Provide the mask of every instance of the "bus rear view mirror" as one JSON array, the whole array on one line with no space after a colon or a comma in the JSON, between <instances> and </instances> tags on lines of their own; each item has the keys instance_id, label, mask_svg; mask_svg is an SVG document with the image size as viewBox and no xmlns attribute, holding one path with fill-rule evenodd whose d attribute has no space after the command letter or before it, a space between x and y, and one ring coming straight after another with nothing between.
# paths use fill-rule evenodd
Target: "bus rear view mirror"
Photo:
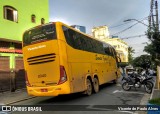
<instances>
[{"instance_id":1,"label":"bus rear view mirror","mask_svg":"<svg viewBox=\"0 0 160 114\"><path fill-rule=\"evenodd\" d=\"M118 55L117 57L118 59L118 63L121 63L121 59Z\"/></svg>"}]
</instances>

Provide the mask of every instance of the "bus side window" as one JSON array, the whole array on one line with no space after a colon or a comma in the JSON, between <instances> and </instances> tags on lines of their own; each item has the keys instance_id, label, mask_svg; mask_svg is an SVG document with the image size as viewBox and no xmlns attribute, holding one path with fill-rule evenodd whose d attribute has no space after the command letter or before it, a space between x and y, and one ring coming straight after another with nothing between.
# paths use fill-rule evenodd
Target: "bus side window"
<instances>
[{"instance_id":1,"label":"bus side window","mask_svg":"<svg viewBox=\"0 0 160 114\"><path fill-rule=\"evenodd\" d=\"M91 40L90 38L85 38L87 44L86 45L86 50L90 52L94 52L93 51L92 47L93 49L92 45Z\"/></svg>"},{"instance_id":2,"label":"bus side window","mask_svg":"<svg viewBox=\"0 0 160 114\"><path fill-rule=\"evenodd\" d=\"M92 48L92 52L96 52L96 44L94 39L92 39L91 42Z\"/></svg>"},{"instance_id":3,"label":"bus side window","mask_svg":"<svg viewBox=\"0 0 160 114\"><path fill-rule=\"evenodd\" d=\"M116 57L116 53L115 49L112 48L113 52L115 58L118 58Z\"/></svg>"},{"instance_id":4,"label":"bus side window","mask_svg":"<svg viewBox=\"0 0 160 114\"><path fill-rule=\"evenodd\" d=\"M72 44L74 44L73 40L70 29L64 26L62 27L66 41L70 46L74 47L74 45Z\"/></svg>"},{"instance_id":5,"label":"bus side window","mask_svg":"<svg viewBox=\"0 0 160 114\"><path fill-rule=\"evenodd\" d=\"M113 50L111 46L109 46L110 51L110 55L115 58Z\"/></svg>"},{"instance_id":6,"label":"bus side window","mask_svg":"<svg viewBox=\"0 0 160 114\"><path fill-rule=\"evenodd\" d=\"M81 40L82 45L81 45L83 50L88 51L87 44L87 39L86 41L85 36L82 35Z\"/></svg>"},{"instance_id":7,"label":"bus side window","mask_svg":"<svg viewBox=\"0 0 160 114\"><path fill-rule=\"evenodd\" d=\"M97 41L95 40L94 42L95 46L94 44L95 48L95 52L98 53L99 53L99 46Z\"/></svg>"},{"instance_id":8,"label":"bus side window","mask_svg":"<svg viewBox=\"0 0 160 114\"><path fill-rule=\"evenodd\" d=\"M108 45L104 43L103 42L103 46L105 54L110 55L109 45Z\"/></svg>"},{"instance_id":9,"label":"bus side window","mask_svg":"<svg viewBox=\"0 0 160 114\"><path fill-rule=\"evenodd\" d=\"M101 54L104 54L103 43L99 42L98 41L99 47L98 45L99 49L99 53Z\"/></svg>"},{"instance_id":10,"label":"bus side window","mask_svg":"<svg viewBox=\"0 0 160 114\"><path fill-rule=\"evenodd\" d=\"M82 50L82 48L81 35L79 34L74 32L73 38L74 37L75 48L78 49Z\"/></svg>"}]
</instances>

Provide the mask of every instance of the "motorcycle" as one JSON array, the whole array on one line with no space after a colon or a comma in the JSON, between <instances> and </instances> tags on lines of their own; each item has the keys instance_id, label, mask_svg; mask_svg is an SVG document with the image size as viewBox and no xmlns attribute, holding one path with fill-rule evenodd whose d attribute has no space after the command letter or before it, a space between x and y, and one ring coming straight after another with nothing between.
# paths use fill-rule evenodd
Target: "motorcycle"
<instances>
[{"instance_id":1,"label":"motorcycle","mask_svg":"<svg viewBox=\"0 0 160 114\"><path fill-rule=\"evenodd\" d=\"M152 94L152 90L154 85L152 81L151 82L152 78L153 77L149 77L145 75L140 75L134 72L127 77L123 77L122 80L123 81L124 79L124 82L122 84L122 88L127 91L128 91L132 88L130 87L134 87L136 89L137 88L141 88L142 85L144 85L145 91L150 94L151 92Z\"/></svg>"}]
</instances>

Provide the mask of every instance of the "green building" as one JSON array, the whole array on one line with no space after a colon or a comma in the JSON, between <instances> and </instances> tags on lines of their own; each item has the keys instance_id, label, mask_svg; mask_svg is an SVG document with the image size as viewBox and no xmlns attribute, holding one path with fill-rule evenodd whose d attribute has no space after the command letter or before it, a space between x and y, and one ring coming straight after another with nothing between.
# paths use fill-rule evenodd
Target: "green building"
<instances>
[{"instance_id":1,"label":"green building","mask_svg":"<svg viewBox=\"0 0 160 114\"><path fill-rule=\"evenodd\" d=\"M25 83L18 80L23 80L24 76L23 64L22 45L21 40L22 42L22 36L24 31L34 26L50 22L49 21L49 1L47 0L1 0L0 3L0 91L9 89L9 87L3 85L7 85L10 84L10 88L15 85L11 84L9 80L16 79L17 85L15 86L19 87L22 85L19 83ZM16 78L12 78L12 73L16 73Z\"/></svg>"}]
</instances>

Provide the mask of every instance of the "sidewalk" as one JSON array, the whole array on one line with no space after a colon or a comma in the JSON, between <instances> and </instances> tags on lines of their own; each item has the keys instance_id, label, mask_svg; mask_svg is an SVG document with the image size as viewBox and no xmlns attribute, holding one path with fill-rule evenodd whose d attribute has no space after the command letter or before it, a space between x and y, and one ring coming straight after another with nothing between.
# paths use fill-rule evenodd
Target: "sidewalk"
<instances>
[{"instance_id":1,"label":"sidewalk","mask_svg":"<svg viewBox=\"0 0 160 114\"><path fill-rule=\"evenodd\" d=\"M160 90L156 89L154 89L152 98L150 99L156 98L160 98Z\"/></svg>"},{"instance_id":2,"label":"sidewalk","mask_svg":"<svg viewBox=\"0 0 160 114\"><path fill-rule=\"evenodd\" d=\"M0 93L0 104L4 104L8 105L14 103L18 101L20 101L30 99L35 97L33 96L28 96L27 91L26 93L26 89L20 89L18 90L14 91L16 92L9 92L11 91Z\"/></svg>"},{"instance_id":3,"label":"sidewalk","mask_svg":"<svg viewBox=\"0 0 160 114\"><path fill-rule=\"evenodd\" d=\"M150 99L156 98L160 98L160 89L159 91L156 87L156 77L154 77L154 86L153 91L151 95Z\"/></svg>"}]
</instances>

